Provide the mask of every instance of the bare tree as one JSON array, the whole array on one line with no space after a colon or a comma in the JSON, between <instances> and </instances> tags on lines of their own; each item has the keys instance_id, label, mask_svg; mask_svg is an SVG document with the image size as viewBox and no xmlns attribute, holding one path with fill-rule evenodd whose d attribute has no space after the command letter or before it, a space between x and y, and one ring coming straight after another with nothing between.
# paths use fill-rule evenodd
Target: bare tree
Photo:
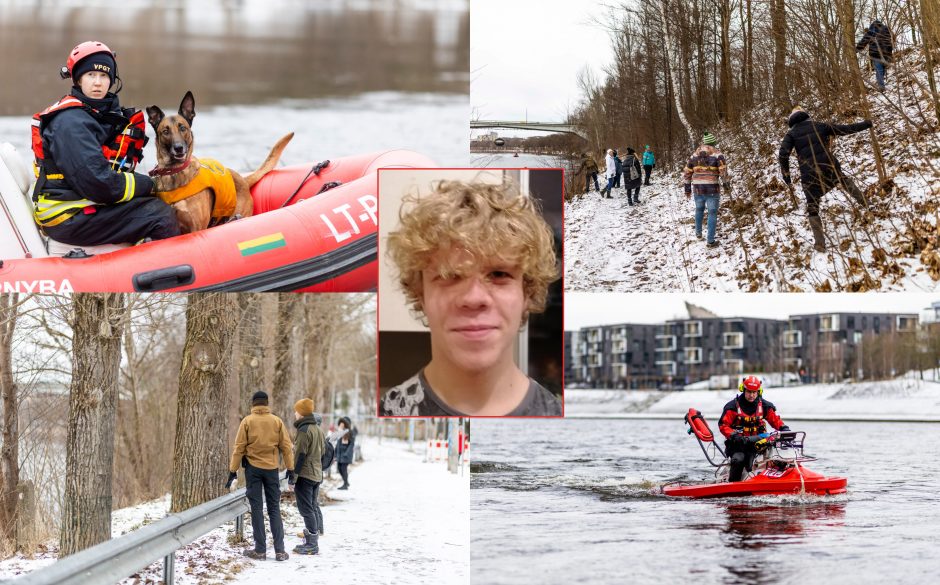
<instances>
[{"instance_id":1,"label":"bare tree","mask_svg":"<svg viewBox=\"0 0 940 585\"><path fill-rule=\"evenodd\" d=\"M239 419L250 414L250 399L252 394L263 387L263 373L262 312L261 294L257 293L242 293L238 297L240 311L238 368L239 386L238 409Z\"/></svg>"},{"instance_id":2,"label":"bare tree","mask_svg":"<svg viewBox=\"0 0 940 585\"><path fill-rule=\"evenodd\" d=\"M234 295L222 293L189 294L186 312L187 331L180 374L173 470L171 511L175 512L187 509L222 495L227 469L227 405L225 387L230 367L238 307Z\"/></svg>"},{"instance_id":3,"label":"bare tree","mask_svg":"<svg viewBox=\"0 0 940 585\"><path fill-rule=\"evenodd\" d=\"M299 373L297 359L297 352L300 342L300 335L302 328L300 321L301 296L294 293L278 293L278 325L276 346L275 371L272 402L272 412L283 419L288 420L292 403L292 398L299 395Z\"/></svg>"},{"instance_id":4,"label":"bare tree","mask_svg":"<svg viewBox=\"0 0 940 585\"><path fill-rule=\"evenodd\" d=\"M124 295L108 293L82 293L74 295L72 305L73 340L72 377L70 388L68 427L66 446L65 496L60 539L60 556L67 556L110 538L112 499L111 485L114 444L115 410L121 352L120 347L126 312Z\"/></svg>"},{"instance_id":5,"label":"bare tree","mask_svg":"<svg viewBox=\"0 0 940 585\"><path fill-rule=\"evenodd\" d=\"M18 314L18 293L1 293L0 298L0 392L3 408L2 433L2 446L0 446L0 539L15 541L15 534L17 503L17 486L19 482L19 466L18 391L13 375L12 352L12 342Z\"/></svg>"}]
</instances>

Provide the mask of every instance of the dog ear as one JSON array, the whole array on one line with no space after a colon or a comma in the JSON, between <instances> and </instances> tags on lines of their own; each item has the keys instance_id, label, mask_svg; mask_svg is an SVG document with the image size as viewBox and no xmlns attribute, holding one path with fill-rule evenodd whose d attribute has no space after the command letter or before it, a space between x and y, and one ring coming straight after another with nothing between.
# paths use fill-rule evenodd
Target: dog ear
<instances>
[{"instance_id":1,"label":"dog ear","mask_svg":"<svg viewBox=\"0 0 940 585\"><path fill-rule=\"evenodd\" d=\"M182 100L179 109L179 113L191 126L195 115L195 106L194 97L191 91L187 91Z\"/></svg>"},{"instance_id":2,"label":"dog ear","mask_svg":"<svg viewBox=\"0 0 940 585\"><path fill-rule=\"evenodd\" d=\"M146 111L148 115L148 120L152 127L156 131L160 122L164 119L165 115L161 109L155 105L149 107L147 106Z\"/></svg>"}]
</instances>

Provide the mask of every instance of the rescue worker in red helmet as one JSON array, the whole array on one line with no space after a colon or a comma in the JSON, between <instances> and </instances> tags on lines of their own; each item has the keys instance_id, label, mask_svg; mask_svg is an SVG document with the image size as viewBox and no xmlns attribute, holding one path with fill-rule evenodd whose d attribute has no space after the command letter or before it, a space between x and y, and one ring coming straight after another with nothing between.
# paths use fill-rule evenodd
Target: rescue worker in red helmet
<instances>
[{"instance_id":1,"label":"rescue worker in red helmet","mask_svg":"<svg viewBox=\"0 0 940 585\"><path fill-rule=\"evenodd\" d=\"M745 467L750 471L754 458L758 453L759 447L755 439L760 435L767 432L766 424L770 424L775 429L781 431L789 431L789 428L777 414L775 406L770 402L762 398L762 381L757 376L745 376L740 383L738 396L725 405L719 422L719 430L726 437L725 452L730 459L730 469L729 482L741 481Z\"/></svg>"},{"instance_id":2,"label":"rescue worker in red helmet","mask_svg":"<svg viewBox=\"0 0 940 585\"><path fill-rule=\"evenodd\" d=\"M136 242L147 238L155 240L180 235L179 226L172 208L158 198L152 196L153 182L148 175L134 172L147 140L143 112L121 107L117 95L120 85L114 53L104 43L89 41L78 45L70 52L66 66L61 71L63 78L71 78L73 86L69 94L33 117L33 147L37 180L33 194L35 221L48 236L57 241L78 246Z\"/></svg>"}]
</instances>

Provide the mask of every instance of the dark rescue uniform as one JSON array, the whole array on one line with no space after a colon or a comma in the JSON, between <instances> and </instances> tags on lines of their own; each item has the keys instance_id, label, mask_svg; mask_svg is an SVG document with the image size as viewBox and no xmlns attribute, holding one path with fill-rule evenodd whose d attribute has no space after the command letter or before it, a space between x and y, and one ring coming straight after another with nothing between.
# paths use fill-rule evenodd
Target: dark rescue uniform
<instances>
[{"instance_id":1,"label":"dark rescue uniform","mask_svg":"<svg viewBox=\"0 0 940 585\"><path fill-rule=\"evenodd\" d=\"M73 245L94 245L133 242L149 237L156 240L179 235L179 225L172 208L159 199L152 197L153 183L149 176L132 171L139 158L128 144L145 140L131 123L131 117L140 112L121 108L117 95L109 94L101 99L88 98L75 86L69 95L56 103L67 105L50 108L34 116L33 150L36 157L37 182L33 194L36 223L54 240ZM122 153L121 159L108 160L106 153Z\"/></svg>"},{"instance_id":2,"label":"dark rescue uniform","mask_svg":"<svg viewBox=\"0 0 940 585\"><path fill-rule=\"evenodd\" d=\"M730 440L734 430L746 437L753 436L766 432L766 424L770 424L773 428L778 430L785 425L782 419L777 415L775 405L759 396L754 402L748 402L741 393L725 405L719 423L719 430L726 438L725 448L726 454L731 460L731 466L729 481L741 481L745 467L750 471L753 460L758 453L754 443Z\"/></svg>"}]
</instances>

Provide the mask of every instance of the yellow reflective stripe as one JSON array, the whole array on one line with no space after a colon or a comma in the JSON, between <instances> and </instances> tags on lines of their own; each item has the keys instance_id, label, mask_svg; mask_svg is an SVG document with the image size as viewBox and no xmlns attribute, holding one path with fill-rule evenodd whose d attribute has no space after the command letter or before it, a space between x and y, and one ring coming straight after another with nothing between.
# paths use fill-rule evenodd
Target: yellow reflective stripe
<instances>
[{"instance_id":1,"label":"yellow reflective stripe","mask_svg":"<svg viewBox=\"0 0 940 585\"><path fill-rule=\"evenodd\" d=\"M90 205L96 205L93 201L85 199L70 201L62 201L47 199L43 193L38 199L34 215L38 223L49 220L58 215L67 211L86 207Z\"/></svg>"},{"instance_id":2,"label":"yellow reflective stripe","mask_svg":"<svg viewBox=\"0 0 940 585\"><path fill-rule=\"evenodd\" d=\"M37 219L37 223L43 227L53 227L60 224L69 219L78 213L78 209L74 211L64 213L56 217L51 220L44 222L39 222Z\"/></svg>"},{"instance_id":3,"label":"yellow reflective stripe","mask_svg":"<svg viewBox=\"0 0 940 585\"><path fill-rule=\"evenodd\" d=\"M117 202L120 203L125 202L130 200L133 196L135 191L135 178L133 173L127 173L123 173L125 180L125 185L124 196Z\"/></svg>"}]
</instances>

